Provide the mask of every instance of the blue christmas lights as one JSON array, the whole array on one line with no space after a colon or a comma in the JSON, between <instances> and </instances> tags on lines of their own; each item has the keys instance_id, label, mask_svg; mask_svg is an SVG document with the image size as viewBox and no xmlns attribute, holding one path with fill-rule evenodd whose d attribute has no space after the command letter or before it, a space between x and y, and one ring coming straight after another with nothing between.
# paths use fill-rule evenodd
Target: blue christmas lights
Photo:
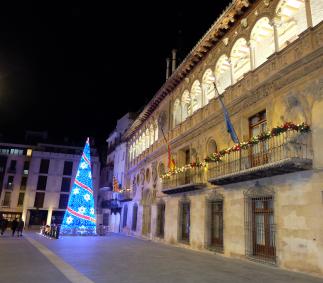
<instances>
[{"instance_id":1,"label":"blue christmas lights","mask_svg":"<svg viewBox=\"0 0 323 283\"><path fill-rule=\"evenodd\" d=\"M78 168L76 176L70 194L67 208L64 217L60 233L63 235L96 235L96 219L95 214L93 193L92 178L91 167L90 152L89 139L87 139L82 155Z\"/></svg>"}]
</instances>

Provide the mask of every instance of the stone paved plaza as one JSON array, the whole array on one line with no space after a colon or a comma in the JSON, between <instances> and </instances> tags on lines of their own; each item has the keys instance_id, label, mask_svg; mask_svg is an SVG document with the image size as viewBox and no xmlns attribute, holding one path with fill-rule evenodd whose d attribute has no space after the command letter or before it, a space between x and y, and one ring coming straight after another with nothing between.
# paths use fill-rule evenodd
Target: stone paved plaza
<instances>
[{"instance_id":1,"label":"stone paved plaza","mask_svg":"<svg viewBox=\"0 0 323 283\"><path fill-rule=\"evenodd\" d=\"M196 282L231 282L238 283L249 282L273 283L277 282L310 283L323 282L323 278L319 278L282 270L278 268L242 260L229 259L221 256L174 247L119 235L111 235L103 237L63 237L57 241L49 239L31 232L21 238L13 238L8 235L0 238L0 266L1 282L5 283L26 282L58 282L62 283L69 282L105 282L140 283L183 282L187 283Z\"/></svg>"}]
</instances>

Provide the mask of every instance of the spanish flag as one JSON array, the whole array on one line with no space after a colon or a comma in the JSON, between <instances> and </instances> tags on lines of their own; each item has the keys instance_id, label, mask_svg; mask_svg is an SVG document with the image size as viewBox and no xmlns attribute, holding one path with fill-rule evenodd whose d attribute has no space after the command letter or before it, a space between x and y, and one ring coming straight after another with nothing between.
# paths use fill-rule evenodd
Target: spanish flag
<instances>
[{"instance_id":1,"label":"spanish flag","mask_svg":"<svg viewBox=\"0 0 323 283\"><path fill-rule=\"evenodd\" d=\"M175 162L171 154L170 147L168 143L168 167L169 171L171 171L175 170Z\"/></svg>"},{"instance_id":2,"label":"spanish flag","mask_svg":"<svg viewBox=\"0 0 323 283\"><path fill-rule=\"evenodd\" d=\"M119 184L118 181L114 175L113 177L113 192L120 192Z\"/></svg>"}]
</instances>

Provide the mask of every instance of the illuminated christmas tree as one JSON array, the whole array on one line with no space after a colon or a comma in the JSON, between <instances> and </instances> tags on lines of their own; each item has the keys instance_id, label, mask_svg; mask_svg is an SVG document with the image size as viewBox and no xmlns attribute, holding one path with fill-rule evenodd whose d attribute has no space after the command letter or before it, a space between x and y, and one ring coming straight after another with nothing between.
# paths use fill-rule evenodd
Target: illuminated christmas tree
<instances>
[{"instance_id":1,"label":"illuminated christmas tree","mask_svg":"<svg viewBox=\"0 0 323 283\"><path fill-rule=\"evenodd\" d=\"M66 210L61 228L60 235L96 235L96 224L92 180L91 166L90 151L89 139L87 139L79 164L76 176L71 191L69 198L68 205Z\"/></svg>"}]
</instances>

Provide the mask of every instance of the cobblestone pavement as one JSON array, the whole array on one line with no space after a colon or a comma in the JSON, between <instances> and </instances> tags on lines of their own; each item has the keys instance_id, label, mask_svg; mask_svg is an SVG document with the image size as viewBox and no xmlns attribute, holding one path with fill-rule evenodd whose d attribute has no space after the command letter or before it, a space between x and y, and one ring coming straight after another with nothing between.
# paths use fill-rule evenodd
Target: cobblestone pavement
<instances>
[{"instance_id":1,"label":"cobblestone pavement","mask_svg":"<svg viewBox=\"0 0 323 283\"><path fill-rule=\"evenodd\" d=\"M216 255L184 249L119 235L111 235L103 237L63 237L58 240L50 240L33 232L27 236L57 255L62 262L72 267L83 276L82 280L77 278L74 280L70 278L72 282L139 283L173 283L188 283L229 282L240 283L249 282L274 283L279 282L286 283L290 282L297 283L322 283L323 279L299 273L285 271L278 268L242 260L231 259ZM3 255L0 260L0 282L69 282L63 276L54 265L41 254L37 250L30 242L23 239L0 239L0 254ZM53 277L57 277L55 281L51 281ZM6 281L1 279L6 277ZM28 278L38 278L32 280ZM4 271L5 277L2 276Z\"/></svg>"}]
</instances>

